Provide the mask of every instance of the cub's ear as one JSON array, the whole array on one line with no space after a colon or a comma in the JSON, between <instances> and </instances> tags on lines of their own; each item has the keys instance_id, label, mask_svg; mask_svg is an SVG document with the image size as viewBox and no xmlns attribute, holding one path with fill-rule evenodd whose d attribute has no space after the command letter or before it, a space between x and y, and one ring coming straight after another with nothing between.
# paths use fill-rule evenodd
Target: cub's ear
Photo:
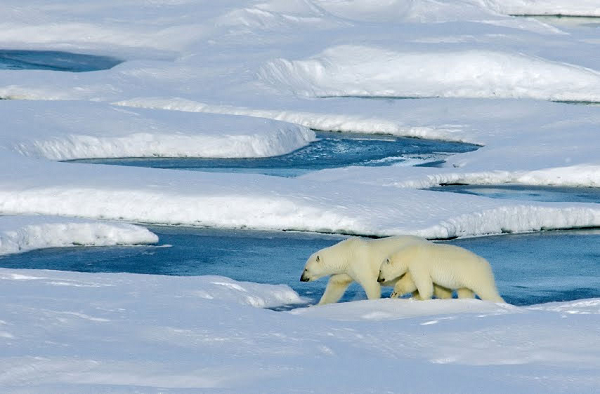
<instances>
[{"instance_id":1,"label":"cub's ear","mask_svg":"<svg viewBox=\"0 0 600 394\"><path fill-rule=\"evenodd\" d=\"M316 260L316 262L320 262L320 257L321 256L317 255Z\"/></svg>"}]
</instances>

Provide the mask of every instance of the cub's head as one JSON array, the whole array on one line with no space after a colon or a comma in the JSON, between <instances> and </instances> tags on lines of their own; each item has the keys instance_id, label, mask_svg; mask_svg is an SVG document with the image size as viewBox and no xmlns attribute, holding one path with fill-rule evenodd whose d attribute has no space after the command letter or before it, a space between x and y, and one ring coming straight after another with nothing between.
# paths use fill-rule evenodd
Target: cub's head
<instances>
[{"instance_id":1,"label":"cub's head","mask_svg":"<svg viewBox=\"0 0 600 394\"><path fill-rule=\"evenodd\" d=\"M300 281L305 282L315 280L327 275L326 268L322 251L318 251L310 256L307 261L305 265L304 270L301 276Z\"/></svg>"},{"instance_id":2,"label":"cub's head","mask_svg":"<svg viewBox=\"0 0 600 394\"><path fill-rule=\"evenodd\" d=\"M406 270L401 261L401 257L396 254L393 254L384 260L381 265L377 281L381 283L391 281L400 277L406 273Z\"/></svg>"}]
</instances>

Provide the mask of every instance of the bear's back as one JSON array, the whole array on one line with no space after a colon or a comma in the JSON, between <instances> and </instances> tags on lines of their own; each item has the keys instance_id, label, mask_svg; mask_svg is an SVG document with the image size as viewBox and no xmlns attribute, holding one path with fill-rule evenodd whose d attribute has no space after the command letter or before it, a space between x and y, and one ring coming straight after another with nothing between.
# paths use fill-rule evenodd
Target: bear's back
<instances>
[{"instance_id":1,"label":"bear's back","mask_svg":"<svg viewBox=\"0 0 600 394\"><path fill-rule=\"evenodd\" d=\"M440 261L446 264L459 264L464 267L469 267L473 269L482 268L486 270L490 267L489 262L484 258L465 248L453 245L439 244L432 244L432 247L426 249L430 259Z\"/></svg>"},{"instance_id":2,"label":"bear's back","mask_svg":"<svg viewBox=\"0 0 600 394\"><path fill-rule=\"evenodd\" d=\"M381 265L389 256L402 249L410 245L417 244L430 243L426 239L415 236L405 235L407 236L396 236L366 241L368 250L364 258L370 261L373 269L378 272Z\"/></svg>"},{"instance_id":3,"label":"bear's back","mask_svg":"<svg viewBox=\"0 0 600 394\"><path fill-rule=\"evenodd\" d=\"M385 253L386 257L396 251L409 245L420 243L429 243L425 238L409 235L403 235L401 236L395 236L371 240L367 242L369 242L372 248L383 253Z\"/></svg>"}]
</instances>

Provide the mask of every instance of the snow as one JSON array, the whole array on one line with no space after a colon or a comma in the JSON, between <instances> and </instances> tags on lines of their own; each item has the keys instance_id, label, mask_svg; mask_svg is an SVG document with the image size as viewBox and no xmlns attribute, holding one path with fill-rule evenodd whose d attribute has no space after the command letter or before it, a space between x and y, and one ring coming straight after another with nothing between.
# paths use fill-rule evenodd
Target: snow
<instances>
[{"instance_id":1,"label":"snow","mask_svg":"<svg viewBox=\"0 0 600 394\"><path fill-rule=\"evenodd\" d=\"M551 20L509 16L514 14L600 16L597 0L416 0L412 1L320 0L230 0L210 3L187 0L78 1L6 0L0 4L0 48L55 50L111 56L124 61L111 69L82 73L0 69L0 154L0 251L4 254L45 247L155 243L157 238L139 223L279 230L298 230L370 235L412 234L440 238L600 226L599 203L511 201L419 189L446 183L546 185L600 188L600 111L600 41L597 28L551 24ZM181 392L257 393L304 392L319 393L490 392L596 393L600 384L600 299L517 307L470 300L415 302L407 300L364 301L275 312L290 305L305 306L305 301L286 285L269 286L217 277L177 277L0 269L0 386L5 393ZM61 160L106 157L264 157L286 154L315 140L312 129L382 134L477 143L478 150L450 157L441 168L396 166L373 168L351 167L319 171L291 179L249 174L222 174L67 163Z\"/></svg>"},{"instance_id":2,"label":"snow","mask_svg":"<svg viewBox=\"0 0 600 394\"><path fill-rule=\"evenodd\" d=\"M38 160L14 160L14 156L4 154L0 163L8 172L0 181L0 212L15 214L42 214L180 225L193 225L230 228L279 229L381 235L410 233L433 238L501 233L577 227L591 227L600 225L600 206L589 203L527 203L495 200L487 198L377 185L369 186L370 194L361 193L357 185L358 180L337 182L335 188L327 187L330 183L323 180L277 178L261 175L204 173L49 162L43 161L45 177L40 179ZM440 197L446 202L440 205Z\"/></svg>"},{"instance_id":3,"label":"snow","mask_svg":"<svg viewBox=\"0 0 600 394\"><path fill-rule=\"evenodd\" d=\"M7 172L1 177L0 212L10 214L39 214L152 223L263 229L285 229L377 235L412 233L437 238L599 225L597 204L517 203L412 190L452 182L481 184L510 183L590 187L599 185L598 139L594 137L600 118L596 107L553 103L546 100L596 100L599 83L595 52L587 34L567 32L540 22L503 16L494 3L465 2L461 8L450 2L368 3L371 11L361 18L366 2L233 2L208 7L185 2L136 5L111 2L91 6L64 0L53 5L31 2L42 11L24 19L24 5L5 6L12 28L0 31L0 41L7 47L39 48L42 39L45 48L79 50L124 58L124 62L108 70L76 74L45 71L0 71L0 95L31 100L3 100L0 110L5 124L0 140ZM332 169L290 180L251 175L180 174L162 170L120 169L46 161L106 157L262 157L286 154L315 140L311 129L373 133L468 142L483 145L477 151L449 157L444 168L393 167ZM58 36L34 33L60 21L71 34ZM379 96L444 97L418 100L381 100ZM462 35L448 34L444 27L460 24ZM408 38L402 41L385 38L380 29ZM391 10L402 11L403 18L390 20ZM356 188L357 182L372 189L366 195ZM193 26L194 33L182 37L179 31ZM12 34L20 29L30 29L27 37ZM373 98L319 97L358 95ZM485 101L480 97L512 97ZM303 33L291 39L290 31ZM110 18L119 9L120 19ZM116 47L113 35L121 37Z\"/></svg>"},{"instance_id":4,"label":"snow","mask_svg":"<svg viewBox=\"0 0 600 394\"><path fill-rule=\"evenodd\" d=\"M76 101L63 103L9 101L0 106L0 115L5 121L3 125L4 129L0 142L4 147L26 156L45 158L52 160L66 160L86 158L139 157L216 157L237 158L274 156L288 153L304 146L315 139L314 132L301 126L264 119L208 114L193 114L184 112L136 110L112 106L108 104ZM99 120L90 124L89 119Z\"/></svg>"},{"instance_id":5,"label":"snow","mask_svg":"<svg viewBox=\"0 0 600 394\"><path fill-rule=\"evenodd\" d=\"M133 245L158 243L158 237L144 227L123 223L114 223L45 216L0 216L0 255L15 253L20 253L36 249L59 247Z\"/></svg>"},{"instance_id":6,"label":"snow","mask_svg":"<svg viewBox=\"0 0 600 394\"><path fill-rule=\"evenodd\" d=\"M445 168L410 167L350 168L326 170L293 179L285 179L255 175L195 173L50 162L35 158L33 146L49 146L41 142L37 145L26 141L47 141L47 136L77 135L81 120L73 121L64 105L73 106L72 102L6 102L7 114L19 111L28 114L43 106L49 115L46 122L35 123L27 129L21 124L5 137L7 153L0 159L7 171L1 179L0 212L12 214L39 214L158 223L240 228L301 230L379 235L410 233L434 238L598 226L600 208L597 204L516 202L417 190L443 183L495 184L504 183L589 187L600 185L599 139L593 137L600 120L597 108L539 101L502 100L477 103L472 99L429 100L401 100L385 103L384 110L372 111L370 119L383 118L392 122L403 114L403 124L394 133L400 135L418 128L427 137L446 136L450 139L481 143L485 146L476 151L450 157ZM97 135L114 124L120 135L127 135L125 125L136 124L130 118L158 116L152 109L129 109L121 116L120 108L96 103L79 103L79 107L100 115L109 126L90 126L86 131ZM355 109L353 117L368 126L368 112L380 104L373 100L358 109L358 99L327 99L333 110ZM289 112L299 123L320 111L312 101L297 112ZM188 116L191 123L202 113L160 110L160 116L172 115L178 121ZM255 117L230 116L220 119L242 119L251 125ZM30 116L7 121L33 124ZM341 117L350 129L356 124L351 117ZM370 193L366 194L356 184L368 185ZM331 119L328 114L322 113L313 119ZM33 158L22 157L20 152L29 152ZM564 143L564 135L569 135L569 146ZM79 145L71 145L71 153Z\"/></svg>"},{"instance_id":7,"label":"snow","mask_svg":"<svg viewBox=\"0 0 600 394\"><path fill-rule=\"evenodd\" d=\"M477 50L454 52L450 51L422 52L398 52L360 46L345 45L333 47L309 59L293 61L285 59L277 59L267 64L260 72L261 78L271 84L288 88L293 94L321 97L336 96L429 97L530 98L569 101L600 101L600 72L568 64L562 64L519 54Z\"/></svg>"},{"instance_id":8,"label":"snow","mask_svg":"<svg viewBox=\"0 0 600 394\"><path fill-rule=\"evenodd\" d=\"M600 303L598 299L521 307L466 300L416 302L407 300L362 301L281 312L258 308L254 300L262 300L261 307L301 302L287 286L258 285L219 277L178 277L120 274L91 274L1 269L0 274L2 293L0 332L2 350L0 384L7 393L30 391L49 393L142 392L146 393L235 392L279 393L289 391L322 393L341 392L473 392L504 393L508 392L591 393L597 390L600 347L599 334Z\"/></svg>"},{"instance_id":9,"label":"snow","mask_svg":"<svg viewBox=\"0 0 600 394\"><path fill-rule=\"evenodd\" d=\"M493 9L506 14L517 15L553 15L576 16L600 16L600 7L596 1L592 0L583 0L564 2L557 0L512 0L506 1L496 0L486 1Z\"/></svg>"}]
</instances>

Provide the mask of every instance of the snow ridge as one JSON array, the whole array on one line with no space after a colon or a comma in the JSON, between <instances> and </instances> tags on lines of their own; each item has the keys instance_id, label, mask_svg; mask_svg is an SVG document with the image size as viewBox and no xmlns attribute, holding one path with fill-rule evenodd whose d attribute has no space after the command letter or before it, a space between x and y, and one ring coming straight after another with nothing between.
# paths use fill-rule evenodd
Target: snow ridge
<instances>
[{"instance_id":1,"label":"snow ridge","mask_svg":"<svg viewBox=\"0 0 600 394\"><path fill-rule=\"evenodd\" d=\"M158 242L158 237L147 229L143 227L124 223L114 223L44 216L0 216L0 255L25 252L36 249L59 247L88 246L105 246L151 244Z\"/></svg>"},{"instance_id":2,"label":"snow ridge","mask_svg":"<svg viewBox=\"0 0 600 394\"><path fill-rule=\"evenodd\" d=\"M569 64L554 62L522 54L487 50L444 51L434 52L403 52L364 46L344 45L329 48L314 57L304 60L276 59L266 64L259 72L259 77L264 81L283 90L289 90L293 93L310 97L347 96L376 97L460 97L483 98L526 98L561 101L600 101L600 74L593 70Z\"/></svg>"}]
</instances>

